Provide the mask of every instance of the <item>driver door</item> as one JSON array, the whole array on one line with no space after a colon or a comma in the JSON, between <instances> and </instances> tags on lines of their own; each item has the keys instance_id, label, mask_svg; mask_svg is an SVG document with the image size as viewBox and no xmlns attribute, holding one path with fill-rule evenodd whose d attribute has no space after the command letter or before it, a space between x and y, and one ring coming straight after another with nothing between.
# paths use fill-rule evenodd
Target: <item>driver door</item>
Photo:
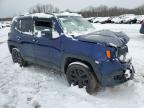
<instances>
[{"instance_id":1,"label":"driver door","mask_svg":"<svg viewBox=\"0 0 144 108\"><path fill-rule=\"evenodd\" d=\"M45 19L47 20L43 19L36 19L34 22L35 28L35 32L34 30L35 34L35 39L34 37L35 45L34 52L36 60L37 63L40 64L44 65L48 64L52 62L52 53L50 51L51 46L50 45L51 41L50 38L47 38L52 36L50 35L46 37L42 36L41 32L44 30L48 29L51 30L52 28L52 23L51 19Z\"/></svg>"}]
</instances>

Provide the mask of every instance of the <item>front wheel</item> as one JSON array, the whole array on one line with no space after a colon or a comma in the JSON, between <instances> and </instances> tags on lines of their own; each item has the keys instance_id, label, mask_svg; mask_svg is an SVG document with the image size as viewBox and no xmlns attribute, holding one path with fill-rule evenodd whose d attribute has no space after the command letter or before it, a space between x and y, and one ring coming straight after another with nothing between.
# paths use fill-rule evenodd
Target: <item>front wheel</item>
<instances>
[{"instance_id":1,"label":"front wheel","mask_svg":"<svg viewBox=\"0 0 144 108\"><path fill-rule=\"evenodd\" d=\"M93 74L88 66L80 62L74 62L70 64L69 63L66 73L67 79L69 84L72 85L72 84L74 85L78 85L80 89L81 88L86 87L86 89L87 93L91 94L97 91L95 90L98 90L99 86L96 78Z\"/></svg>"},{"instance_id":2,"label":"front wheel","mask_svg":"<svg viewBox=\"0 0 144 108\"><path fill-rule=\"evenodd\" d=\"M21 68L23 66L24 67L28 65L28 64L22 57L19 50L20 49L14 48L12 50L12 59L14 63L18 63L20 66Z\"/></svg>"}]
</instances>

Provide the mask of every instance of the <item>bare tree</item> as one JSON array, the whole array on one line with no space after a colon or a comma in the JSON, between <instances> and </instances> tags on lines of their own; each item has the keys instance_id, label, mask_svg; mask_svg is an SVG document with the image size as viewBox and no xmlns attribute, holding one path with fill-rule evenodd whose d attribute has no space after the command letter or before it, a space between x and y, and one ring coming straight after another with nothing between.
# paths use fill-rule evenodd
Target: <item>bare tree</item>
<instances>
[{"instance_id":1,"label":"bare tree","mask_svg":"<svg viewBox=\"0 0 144 108\"><path fill-rule=\"evenodd\" d=\"M29 9L29 13L58 13L60 11L59 8L52 6L54 5L48 4L45 5L39 4Z\"/></svg>"},{"instance_id":2,"label":"bare tree","mask_svg":"<svg viewBox=\"0 0 144 108\"><path fill-rule=\"evenodd\" d=\"M135 14L140 15L144 14L144 5L139 6L139 7L133 9L129 9L117 7L116 6L112 7L108 7L103 5L102 6L96 7L90 7L83 9L79 12L81 14L85 17L95 17L102 16L100 17L107 16L116 16L124 14Z\"/></svg>"},{"instance_id":3,"label":"bare tree","mask_svg":"<svg viewBox=\"0 0 144 108\"><path fill-rule=\"evenodd\" d=\"M72 12L70 9L66 9L65 12Z\"/></svg>"}]
</instances>

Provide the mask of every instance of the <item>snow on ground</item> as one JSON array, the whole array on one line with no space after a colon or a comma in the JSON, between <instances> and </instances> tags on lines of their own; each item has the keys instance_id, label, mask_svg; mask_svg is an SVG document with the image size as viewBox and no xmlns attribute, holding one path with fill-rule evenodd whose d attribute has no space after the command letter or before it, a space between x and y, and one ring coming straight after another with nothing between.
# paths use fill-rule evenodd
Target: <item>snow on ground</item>
<instances>
[{"instance_id":1,"label":"snow on ground","mask_svg":"<svg viewBox=\"0 0 144 108\"><path fill-rule=\"evenodd\" d=\"M110 29L114 31L124 31L130 36L131 40L128 45L133 59L133 63L135 67L136 71L136 76L134 80L115 87L109 88L102 88L97 94L91 95L87 94L84 89L78 89L78 87L69 87L64 77L61 77L61 75L51 69L35 65L31 65L25 68L20 68L17 64L13 64L8 50L6 41L7 37L8 28L2 29L0 31L0 39L2 39L0 46L0 84L0 108L74 108L72 107L79 108L143 108L144 102L144 63L144 49L143 51L144 45L143 43L144 39L144 35L139 34L140 25L135 25L103 24L105 25L99 24L95 24L96 30L105 29Z\"/></svg>"},{"instance_id":2,"label":"snow on ground","mask_svg":"<svg viewBox=\"0 0 144 108\"><path fill-rule=\"evenodd\" d=\"M0 43L1 43L7 40L7 33L9 32L9 28L8 27L0 29Z\"/></svg>"}]
</instances>

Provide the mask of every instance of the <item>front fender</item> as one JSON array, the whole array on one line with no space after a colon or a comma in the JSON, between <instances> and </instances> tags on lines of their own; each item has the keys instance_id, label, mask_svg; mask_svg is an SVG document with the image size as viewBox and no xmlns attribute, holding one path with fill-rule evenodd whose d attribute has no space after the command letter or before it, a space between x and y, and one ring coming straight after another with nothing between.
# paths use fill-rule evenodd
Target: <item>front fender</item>
<instances>
[{"instance_id":1,"label":"front fender","mask_svg":"<svg viewBox=\"0 0 144 108\"><path fill-rule=\"evenodd\" d=\"M95 59L94 61L92 58L85 56L83 56L79 54L80 55L76 54L70 54L66 53L65 55L64 53L63 59L61 63L61 72L65 72L65 68L64 68L67 58L72 58L80 60L86 62L90 64L93 70L95 75L96 75L98 81L101 81L101 78L102 76L99 70L99 64L95 63Z\"/></svg>"}]
</instances>

